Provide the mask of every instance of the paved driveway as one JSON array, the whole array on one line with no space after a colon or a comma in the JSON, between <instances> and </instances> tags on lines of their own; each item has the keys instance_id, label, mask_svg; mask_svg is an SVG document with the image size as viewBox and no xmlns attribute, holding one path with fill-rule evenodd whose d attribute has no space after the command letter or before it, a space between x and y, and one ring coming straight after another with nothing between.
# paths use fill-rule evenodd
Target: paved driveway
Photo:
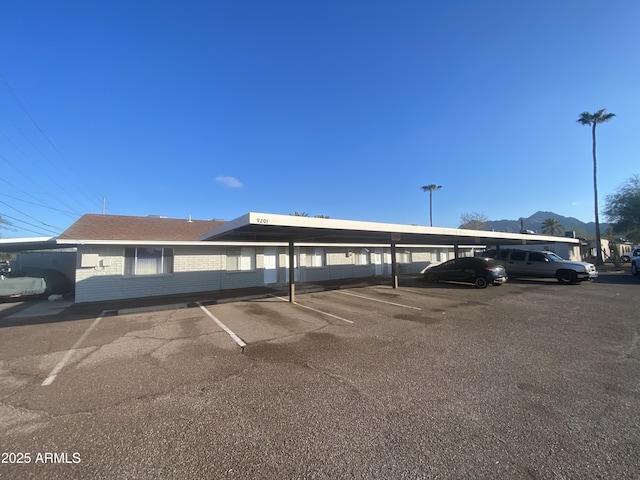
<instances>
[{"instance_id":1,"label":"paved driveway","mask_svg":"<svg viewBox=\"0 0 640 480\"><path fill-rule=\"evenodd\" d=\"M0 478L561 478L634 478L640 470L640 363L637 303L640 281L627 275L604 274L594 283L563 287L552 281L523 280L481 290L465 286L404 281L400 290L378 285L297 295L298 305L274 297L216 305L199 304L157 311L119 310L117 315L34 317L0 321Z\"/></svg>"}]
</instances>

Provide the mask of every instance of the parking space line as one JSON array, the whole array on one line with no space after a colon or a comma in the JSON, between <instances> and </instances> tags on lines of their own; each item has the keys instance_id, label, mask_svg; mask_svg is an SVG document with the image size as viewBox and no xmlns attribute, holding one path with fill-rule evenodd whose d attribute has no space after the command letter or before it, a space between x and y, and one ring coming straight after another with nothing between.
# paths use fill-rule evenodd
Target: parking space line
<instances>
[{"instance_id":1,"label":"parking space line","mask_svg":"<svg viewBox=\"0 0 640 480\"><path fill-rule=\"evenodd\" d=\"M419 307L396 303L378 299L366 296L359 295L338 290L332 290L332 292L339 293L368 300L374 301L391 305L412 309L417 310L421 310L421 308Z\"/></svg>"},{"instance_id":2,"label":"parking space line","mask_svg":"<svg viewBox=\"0 0 640 480\"><path fill-rule=\"evenodd\" d=\"M353 324L354 322L350 320L337 316L333 314L316 309L299 303L298 302L294 302L295 305L302 307L330 317L349 323ZM289 302L289 300L285 298L278 296L270 294L268 295L286 302Z\"/></svg>"},{"instance_id":3,"label":"parking space line","mask_svg":"<svg viewBox=\"0 0 640 480\"><path fill-rule=\"evenodd\" d=\"M200 308L206 314L215 321L217 325L221 328L243 349L247 344L231 330L225 325L215 316L208 310L203 306L201 302L195 302Z\"/></svg>"},{"instance_id":4,"label":"parking space line","mask_svg":"<svg viewBox=\"0 0 640 480\"><path fill-rule=\"evenodd\" d=\"M47 386L51 384L55 379L58 373L62 370L78 347L79 347L89 334L98 324L101 320L107 313L107 311L103 311L100 315L88 328L84 333L66 354L62 360L55 367L41 385L42 386Z\"/></svg>"}]
</instances>

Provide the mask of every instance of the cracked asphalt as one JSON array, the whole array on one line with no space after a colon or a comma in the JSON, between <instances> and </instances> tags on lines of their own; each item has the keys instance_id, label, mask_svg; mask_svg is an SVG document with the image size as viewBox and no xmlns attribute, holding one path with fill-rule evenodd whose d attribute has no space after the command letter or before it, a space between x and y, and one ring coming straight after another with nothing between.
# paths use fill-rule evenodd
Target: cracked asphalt
<instances>
[{"instance_id":1,"label":"cracked asphalt","mask_svg":"<svg viewBox=\"0 0 640 480\"><path fill-rule=\"evenodd\" d=\"M519 280L484 290L453 284L429 284L405 278L397 291L382 284L298 294L298 306L273 297L204 306L248 345L243 349L200 308L192 304L155 311L119 311L117 315L60 314L52 317L9 319L10 307L0 313L0 478L20 479L155 478L390 478L489 478L528 479L640 478L640 316L637 309L640 280L624 273L603 273L596 282L564 287L553 281ZM50 385L41 385L61 362L62 366ZM86 334L76 349L69 350Z\"/></svg>"}]
</instances>

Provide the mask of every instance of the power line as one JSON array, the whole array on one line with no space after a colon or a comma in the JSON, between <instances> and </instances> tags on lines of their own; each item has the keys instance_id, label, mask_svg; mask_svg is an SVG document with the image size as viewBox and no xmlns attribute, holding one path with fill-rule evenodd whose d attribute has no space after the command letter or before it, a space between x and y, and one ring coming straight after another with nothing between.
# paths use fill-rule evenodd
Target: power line
<instances>
[{"instance_id":1,"label":"power line","mask_svg":"<svg viewBox=\"0 0 640 480\"><path fill-rule=\"evenodd\" d=\"M48 195L55 199L70 209L73 210L75 209L63 200L57 197L51 193L49 191L23 172L8 159L3 155L0 154L0 158L6 163L21 174L26 178L38 188ZM75 212L79 214L79 212Z\"/></svg>"},{"instance_id":2,"label":"power line","mask_svg":"<svg viewBox=\"0 0 640 480\"><path fill-rule=\"evenodd\" d=\"M76 217L78 216L78 214L59 209L46 204L33 202L9 195L8 194L0 193L0 196L8 197L9 198L32 205L52 210L69 215ZM7 183L4 179L0 178L0 181ZM26 193L25 191L21 193Z\"/></svg>"},{"instance_id":3,"label":"power line","mask_svg":"<svg viewBox=\"0 0 640 480\"><path fill-rule=\"evenodd\" d=\"M44 229L41 227L17 218L7 215L3 213L0 213L0 217L5 218L5 217L18 222L46 231L48 231L51 233L56 234L56 235L60 233L60 231L55 231L44 228ZM32 232L35 233L39 233L37 232ZM22 229L25 230L27 229Z\"/></svg>"},{"instance_id":4,"label":"power line","mask_svg":"<svg viewBox=\"0 0 640 480\"><path fill-rule=\"evenodd\" d=\"M0 72L0 81L16 103L22 110L40 133L46 140L59 157L67 164L73 173L80 179L82 183L87 183L74 165L66 158L43 130L10 86ZM13 125L34 148L47 160L46 155L31 142L18 126L7 116ZM95 205L97 202L89 195L81 189L78 189L89 201ZM55 163L51 162L54 167L64 176L67 176L59 169L58 169ZM68 192L64 192L72 197Z\"/></svg>"},{"instance_id":5,"label":"power line","mask_svg":"<svg viewBox=\"0 0 640 480\"><path fill-rule=\"evenodd\" d=\"M24 227L20 227L20 230L23 231L38 234L36 235L48 236L50 236L49 235L42 233L44 232L32 230ZM10 230L16 231L16 229L12 229Z\"/></svg>"},{"instance_id":6,"label":"power line","mask_svg":"<svg viewBox=\"0 0 640 480\"><path fill-rule=\"evenodd\" d=\"M41 221L35 218L30 215L23 212L8 204L7 203L0 200L0 204L2 204L31 219L36 221L46 227L50 227L54 229L59 232L63 230L58 227L54 226Z\"/></svg>"},{"instance_id":7,"label":"power line","mask_svg":"<svg viewBox=\"0 0 640 480\"><path fill-rule=\"evenodd\" d=\"M39 166L32 160L29 157L20 147L7 136L4 132L0 131L0 135L2 135L21 155L30 162L32 166L40 170L41 170ZM55 179L48 175L46 175L49 181L65 193L73 200L80 205L82 203L78 199L73 196L64 186L59 184ZM29 141L24 134L14 122L10 120L22 135ZM37 150L44 156L34 144L32 142L32 146ZM21 174L26 176L22 171ZM44 193L48 193L46 189Z\"/></svg>"}]
</instances>

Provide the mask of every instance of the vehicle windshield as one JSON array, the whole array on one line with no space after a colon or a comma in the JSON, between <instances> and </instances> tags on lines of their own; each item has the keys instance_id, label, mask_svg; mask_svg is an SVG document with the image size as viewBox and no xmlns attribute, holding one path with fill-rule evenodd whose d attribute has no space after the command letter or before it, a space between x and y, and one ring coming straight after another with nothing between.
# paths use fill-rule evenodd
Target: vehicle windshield
<instances>
[{"instance_id":1,"label":"vehicle windshield","mask_svg":"<svg viewBox=\"0 0 640 480\"><path fill-rule=\"evenodd\" d=\"M556 262L560 262L564 261L564 259L556 254L552 252L548 252L547 255L548 258L552 261Z\"/></svg>"}]
</instances>

